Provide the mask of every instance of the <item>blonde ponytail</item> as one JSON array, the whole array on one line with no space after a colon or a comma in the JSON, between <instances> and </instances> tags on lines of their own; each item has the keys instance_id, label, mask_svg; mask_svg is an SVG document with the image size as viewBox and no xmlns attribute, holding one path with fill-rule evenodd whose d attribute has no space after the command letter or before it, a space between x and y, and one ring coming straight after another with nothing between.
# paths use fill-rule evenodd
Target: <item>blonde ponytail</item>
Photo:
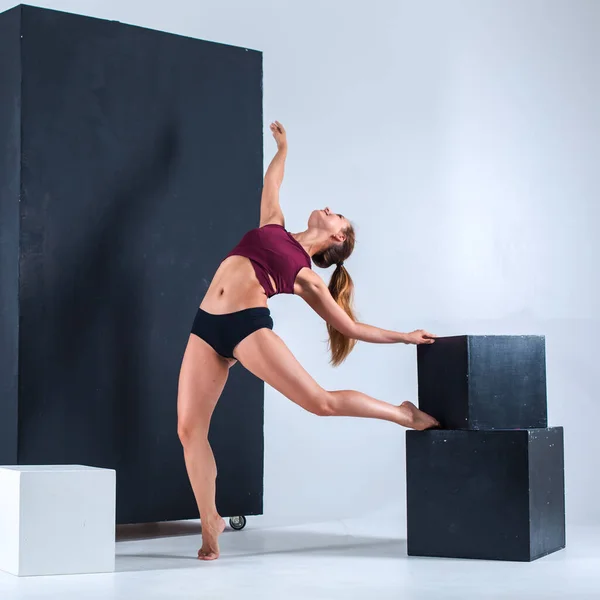
<instances>
[{"instance_id":1,"label":"blonde ponytail","mask_svg":"<svg viewBox=\"0 0 600 600\"><path fill-rule=\"evenodd\" d=\"M329 291L336 302L348 315L352 320L356 320L353 307L354 285L352 280L343 263L352 254L355 244L355 233L353 228L350 224L344 232L345 240L340 244L334 244L324 251L313 256L313 261L318 267L327 268L335 264L336 268L329 283ZM334 366L338 366L345 360L356 344L356 340L343 335L328 323L327 328L329 336L329 348L331 355L330 363Z\"/></svg>"},{"instance_id":2,"label":"blonde ponytail","mask_svg":"<svg viewBox=\"0 0 600 600\"><path fill-rule=\"evenodd\" d=\"M336 302L348 315L354 322L356 319L353 308L354 284L347 270L342 264L338 264L331 278L329 285L329 291ZM357 340L349 338L338 331L329 324L327 324L327 328L329 336L329 347L331 354L331 364L338 367L347 357L353 349L356 344Z\"/></svg>"}]
</instances>

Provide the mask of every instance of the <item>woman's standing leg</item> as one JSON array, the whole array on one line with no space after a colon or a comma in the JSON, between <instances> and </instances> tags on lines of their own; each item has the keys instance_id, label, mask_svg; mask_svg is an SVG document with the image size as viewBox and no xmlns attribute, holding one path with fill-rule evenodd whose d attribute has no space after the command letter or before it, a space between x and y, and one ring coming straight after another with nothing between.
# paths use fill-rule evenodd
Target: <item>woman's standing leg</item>
<instances>
[{"instance_id":1,"label":"woman's standing leg","mask_svg":"<svg viewBox=\"0 0 600 600\"><path fill-rule=\"evenodd\" d=\"M178 435L183 446L186 468L199 510L202 528L202 546L198 553L198 559L211 560L218 558L219 554L218 538L225 528L225 523L216 510L215 494L217 469L213 453L208 440L210 422L214 409L226 383L231 362L217 354L208 344L195 335L191 335L184 356L179 377L178 396Z\"/></svg>"}]
</instances>

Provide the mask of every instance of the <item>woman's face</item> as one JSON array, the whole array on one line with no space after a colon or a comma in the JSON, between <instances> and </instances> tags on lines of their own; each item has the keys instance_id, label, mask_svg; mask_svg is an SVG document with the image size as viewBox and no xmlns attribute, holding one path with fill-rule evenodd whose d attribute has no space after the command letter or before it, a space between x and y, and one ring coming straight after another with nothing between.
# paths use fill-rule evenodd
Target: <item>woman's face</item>
<instances>
[{"instance_id":1,"label":"woman's face","mask_svg":"<svg viewBox=\"0 0 600 600\"><path fill-rule=\"evenodd\" d=\"M325 231L331 236L342 236L339 241L343 241L344 237L342 231L347 228L349 223L342 215L335 213L328 207L323 209L314 210L311 214L308 221L308 227Z\"/></svg>"}]
</instances>

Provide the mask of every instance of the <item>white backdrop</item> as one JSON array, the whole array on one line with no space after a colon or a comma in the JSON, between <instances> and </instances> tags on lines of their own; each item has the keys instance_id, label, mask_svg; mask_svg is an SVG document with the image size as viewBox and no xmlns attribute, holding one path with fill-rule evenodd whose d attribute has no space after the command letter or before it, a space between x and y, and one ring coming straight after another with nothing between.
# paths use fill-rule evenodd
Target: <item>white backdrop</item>
<instances>
[{"instance_id":1,"label":"white backdrop","mask_svg":"<svg viewBox=\"0 0 600 600\"><path fill-rule=\"evenodd\" d=\"M275 148L268 130L268 122L278 118L288 129L290 148L282 202L289 230L300 231L311 209L327 205L349 217L357 227L357 248L347 266L355 280L358 315L364 322L405 331L422 327L441 335L468 333L541 333L547 336L549 422L565 426L568 521L581 524L600 523L598 470L600 406L596 383L599 291L597 262L600 258L599 226L600 102L600 3L593 0L370 1L180 0L54 0L39 5L255 49L264 52L265 168ZM390 512L404 519L404 430L390 424L347 419L321 419L305 413L267 387L265 435L266 441L265 524L293 523ZM325 326L298 297L278 297L271 302L277 330L307 369L329 389L355 388L392 402L416 398L416 353L414 347L359 345L345 365L336 370L327 365ZM0 11L15 3L0 0Z\"/></svg>"}]
</instances>

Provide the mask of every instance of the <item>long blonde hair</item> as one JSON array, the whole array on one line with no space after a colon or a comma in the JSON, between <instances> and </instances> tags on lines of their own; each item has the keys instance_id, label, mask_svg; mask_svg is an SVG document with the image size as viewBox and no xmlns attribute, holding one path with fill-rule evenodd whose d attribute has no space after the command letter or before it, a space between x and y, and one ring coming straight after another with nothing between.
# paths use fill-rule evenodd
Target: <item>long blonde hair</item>
<instances>
[{"instance_id":1,"label":"long blonde hair","mask_svg":"<svg viewBox=\"0 0 600 600\"><path fill-rule=\"evenodd\" d=\"M339 244L334 244L322 252L313 256L313 261L318 267L327 268L335 263L336 267L329 284L329 291L336 302L348 315L355 322L356 318L353 307L354 291L353 281L344 265L344 261L352 254L355 244L355 233L353 228L350 224L343 232L346 237L345 241ZM353 349L357 341L342 334L327 323L327 328L329 336L329 348L331 355L330 363L334 366L339 366L347 357Z\"/></svg>"}]
</instances>

